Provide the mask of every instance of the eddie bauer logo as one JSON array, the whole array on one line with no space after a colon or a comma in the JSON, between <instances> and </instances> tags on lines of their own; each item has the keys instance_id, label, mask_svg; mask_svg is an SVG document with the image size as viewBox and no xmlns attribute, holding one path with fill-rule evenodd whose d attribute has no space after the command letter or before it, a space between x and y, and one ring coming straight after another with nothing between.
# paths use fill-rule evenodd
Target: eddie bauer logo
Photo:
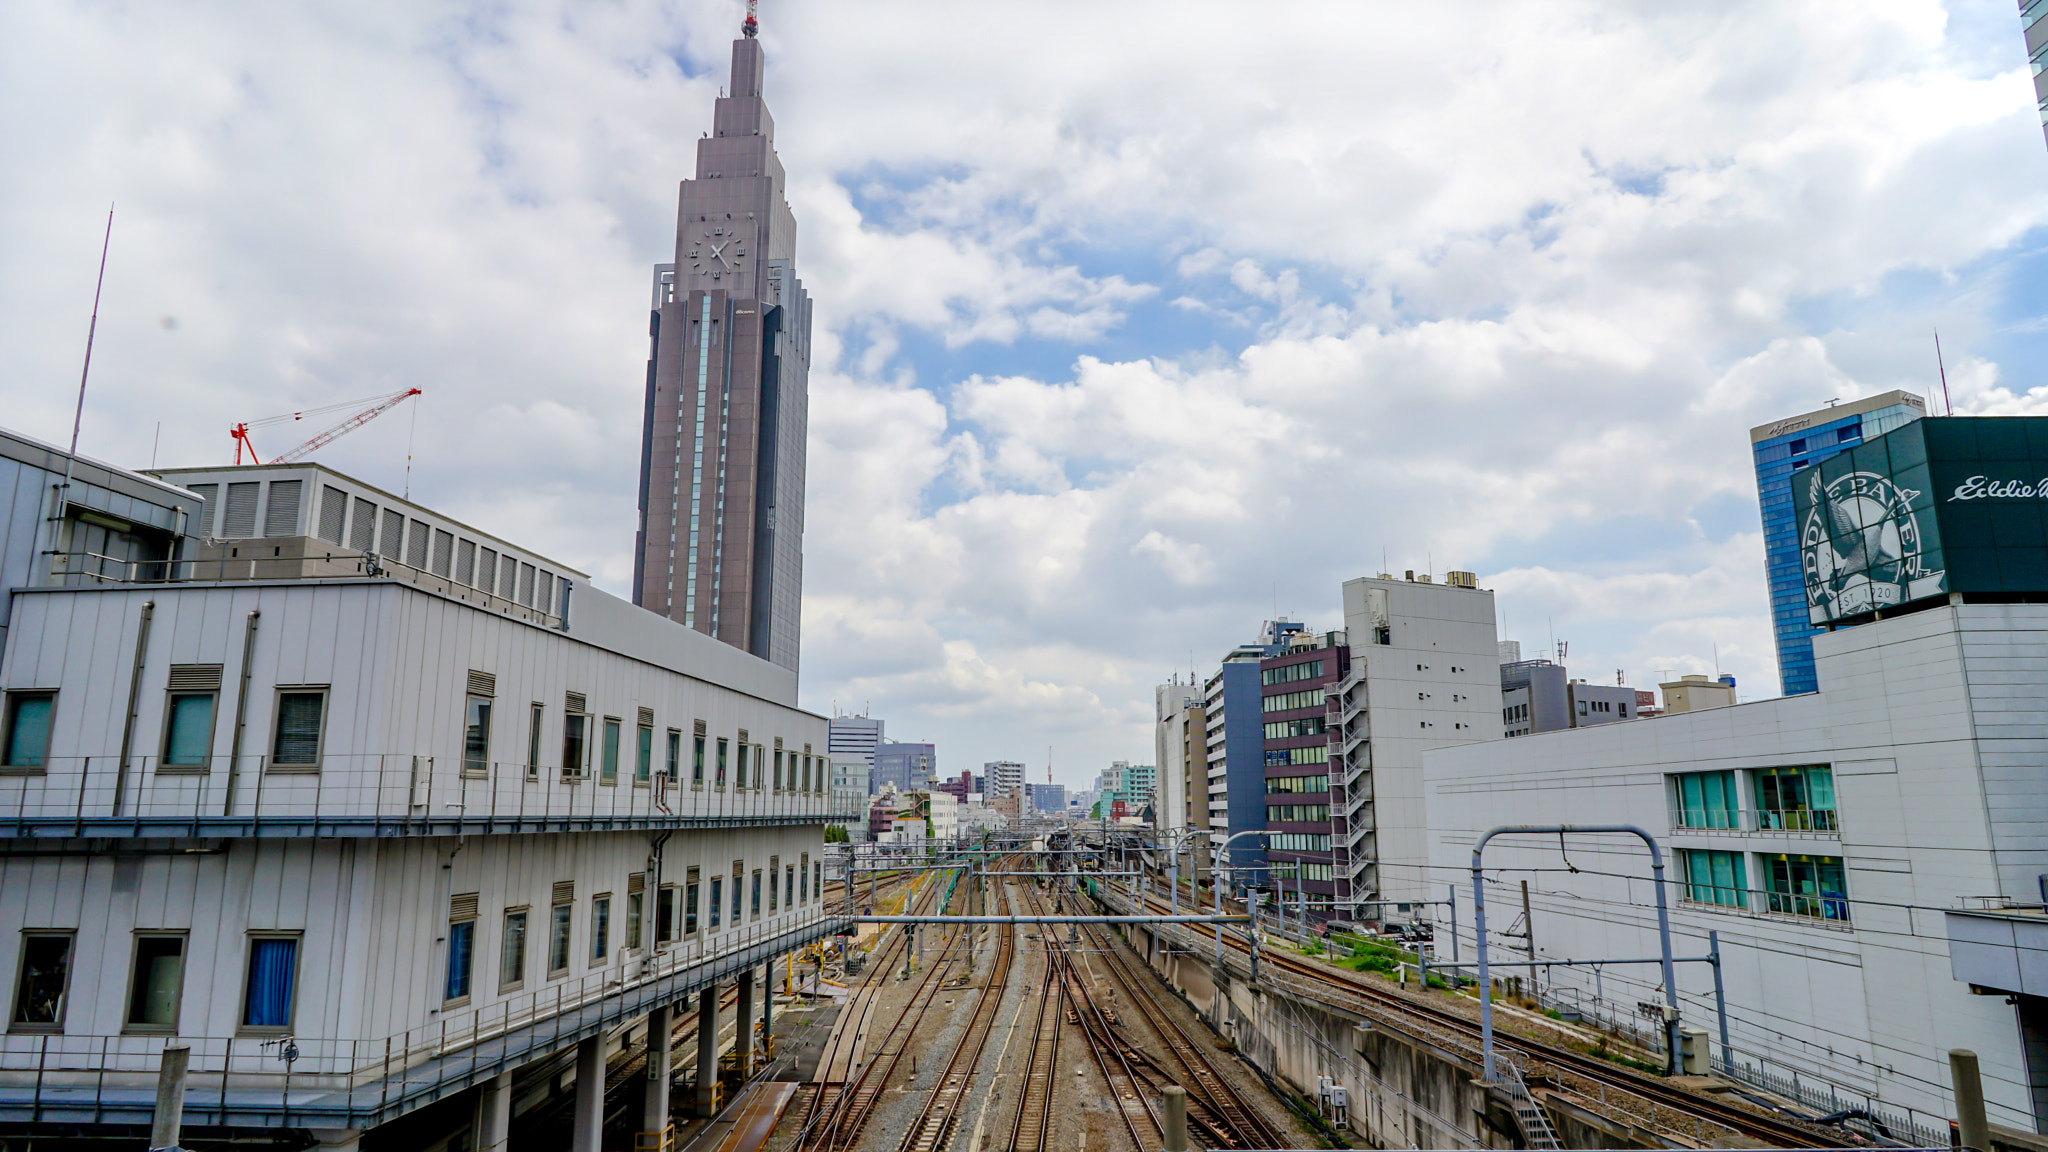
<instances>
[{"instance_id":1,"label":"eddie bauer logo","mask_svg":"<svg viewBox=\"0 0 2048 1152\"><path fill-rule=\"evenodd\" d=\"M1965 501L1977 499L2024 499L2037 498L2048 499L2048 477L2036 482L2020 480L1993 481L1982 475L1971 477L1957 487L1950 498L1950 502Z\"/></svg>"},{"instance_id":2,"label":"eddie bauer logo","mask_svg":"<svg viewBox=\"0 0 2048 1152\"><path fill-rule=\"evenodd\" d=\"M1821 624L1938 594L1945 590L1945 571L1931 571L1924 562L1923 543L1912 502L1921 493L1896 485L1887 475L1853 471L1824 484L1816 467L1808 480L1808 511L1799 536L1811 623Z\"/></svg>"}]
</instances>

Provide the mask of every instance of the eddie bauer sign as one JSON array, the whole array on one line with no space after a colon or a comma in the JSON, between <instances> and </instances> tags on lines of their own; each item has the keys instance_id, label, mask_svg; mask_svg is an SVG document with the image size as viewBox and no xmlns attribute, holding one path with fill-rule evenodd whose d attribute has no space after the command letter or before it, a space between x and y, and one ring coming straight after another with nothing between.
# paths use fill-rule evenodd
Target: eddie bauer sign
<instances>
[{"instance_id":1,"label":"eddie bauer sign","mask_svg":"<svg viewBox=\"0 0 2048 1152\"><path fill-rule=\"evenodd\" d=\"M1816 625L1851 619L1956 593L1992 600L2048 596L2048 417L1924 417L1795 474L1792 487L1809 618Z\"/></svg>"}]
</instances>

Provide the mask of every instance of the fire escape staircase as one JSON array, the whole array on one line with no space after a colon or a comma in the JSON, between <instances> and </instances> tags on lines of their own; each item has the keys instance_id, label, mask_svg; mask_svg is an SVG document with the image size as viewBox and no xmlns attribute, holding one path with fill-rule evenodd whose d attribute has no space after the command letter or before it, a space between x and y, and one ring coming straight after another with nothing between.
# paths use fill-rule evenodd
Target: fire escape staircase
<instances>
[{"instance_id":1,"label":"fire escape staircase","mask_svg":"<svg viewBox=\"0 0 2048 1152\"><path fill-rule=\"evenodd\" d=\"M1547 1150L1562 1149L1562 1144L1545 1111L1533 1100L1519 1066L1512 1061L1502 1059L1507 1075L1494 1085L1508 1105L1523 1139L1524 1147L1531 1150Z\"/></svg>"},{"instance_id":2,"label":"fire escape staircase","mask_svg":"<svg viewBox=\"0 0 2048 1152\"><path fill-rule=\"evenodd\" d=\"M1364 662L1355 660L1347 677L1325 693L1326 727L1330 748L1328 771L1330 777L1333 875L1342 885L1339 901L1352 903L1372 898L1377 892L1361 889L1359 878L1371 855L1360 851L1361 842L1374 828L1369 806L1372 798L1367 690Z\"/></svg>"}]
</instances>

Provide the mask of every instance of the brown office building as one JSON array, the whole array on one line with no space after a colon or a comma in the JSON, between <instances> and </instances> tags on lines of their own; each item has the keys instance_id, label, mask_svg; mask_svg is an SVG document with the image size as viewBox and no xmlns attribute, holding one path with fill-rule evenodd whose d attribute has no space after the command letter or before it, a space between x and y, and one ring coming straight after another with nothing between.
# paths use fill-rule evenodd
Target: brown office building
<instances>
[{"instance_id":1,"label":"brown office building","mask_svg":"<svg viewBox=\"0 0 2048 1152\"><path fill-rule=\"evenodd\" d=\"M763 53L751 27L733 46L731 94L717 99L713 131L698 143L697 176L681 183L675 261L655 268L642 455L640 517L633 596L635 603L794 671L798 665L811 304L794 270L795 221L784 195L785 175L773 146L773 124L762 97Z\"/></svg>"}]
</instances>

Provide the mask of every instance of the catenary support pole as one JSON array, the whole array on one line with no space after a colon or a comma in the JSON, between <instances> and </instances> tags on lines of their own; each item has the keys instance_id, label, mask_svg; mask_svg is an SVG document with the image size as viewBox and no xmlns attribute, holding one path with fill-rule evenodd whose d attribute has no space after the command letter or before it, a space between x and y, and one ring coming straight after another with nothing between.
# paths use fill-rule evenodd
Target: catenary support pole
<instances>
[{"instance_id":1,"label":"catenary support pole","mask_svg":"<svg viewBox=\"0 0 2048 1152\"><path fill-rule=\"evenodd\" d=\"M1722 1060L1732 1067L1733 1061L1722 968L1722 960L1717 930L1709 930L1709 952L1713 969L1717 1015L1718 1019Z\"/></svg>"},{"instance_id":2,"label":"catenary support pole","mask_svg":"<svg viewBox=\"0 0 2048 1152\"><path fill-rule=\"evenodd\" d=\"M1978 1055L1972 1050L1950 1050L1949 1058L1956 1105L1960 1147L1977 1152L1988 1152L1990 1145L1989 1129L1982 1088Z\"/></svg>"},{"instance_id":3,"label":"catenary support pole","mask_svg":"<svg viewBox=\"0 0 2048 1152\"><path fill-rule=\"evenodd\" d=\"M177 1149L180 1143L186 1080L189 1067L190 1049L186 1046L168 1046L163 1050L160 1062L155 1108L152 1120L150 1147L151 1151Z\"/></svg>"},{"instance_id":4,"label":"catenary support pole","mask_svg":"<svg viewBox=\"0 0 2048 1152\"><path fill-rule=\"evenodd\" d=\"M1457 885L1450 884L1447 903L1449 908L1449 916L1451 932L1452 960L1454 964L1460 962L1456 905Z\"/></svg>"},{"instance_id":5,"label":"catenary support pole","mask_svg":"<svg viewBox=\"0 0 2048 1152\"><path fill-rule=\"evenodd\" d=\"M604 1039L600 1036L579 1041L576 1052L576 1085L570 1152L602 1152L601 1143L604 1112L605 1064L603 1057Z\"/></svg>"},{"instance_id":6,"label":"catenary support pole","mask_svg":"<svg viewBox=\"0 0 2048 1152\"><path fill-rule=\"evenodd\" d=\"M760 1041L765 1058L772 1050L772 1035L775 961L771 956L764 964L765 977L761 991L760 1032Z\"/></svg>"}]
</instances>

